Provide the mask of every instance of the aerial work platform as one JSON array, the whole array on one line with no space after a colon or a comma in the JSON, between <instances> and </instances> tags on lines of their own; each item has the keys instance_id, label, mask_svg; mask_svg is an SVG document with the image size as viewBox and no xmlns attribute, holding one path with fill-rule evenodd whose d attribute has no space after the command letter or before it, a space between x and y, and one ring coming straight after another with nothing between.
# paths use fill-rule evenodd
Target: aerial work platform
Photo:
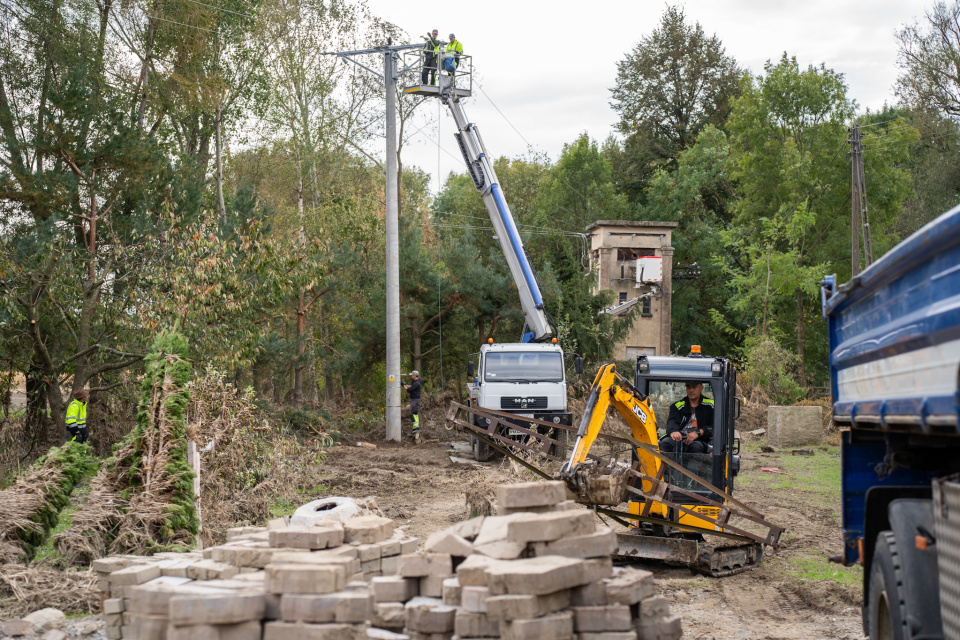
<instances>
[{"instance_id":1,"label":"aerial work platform","mask_svg":"<svg viewBox=\"0 0 960 640\"><path fill-rule=\"evenodd\" d=\"M400 75L407 71L413 71L419 83L406 85L403 90L404 94L429 96L452 95L459 98L470 97L472 93L472 56L448 54L444 51L440 51L435 62L429 62L426 57L429 52L422 50L404 52L405 67Z\"/></svg>"}]
</instances>

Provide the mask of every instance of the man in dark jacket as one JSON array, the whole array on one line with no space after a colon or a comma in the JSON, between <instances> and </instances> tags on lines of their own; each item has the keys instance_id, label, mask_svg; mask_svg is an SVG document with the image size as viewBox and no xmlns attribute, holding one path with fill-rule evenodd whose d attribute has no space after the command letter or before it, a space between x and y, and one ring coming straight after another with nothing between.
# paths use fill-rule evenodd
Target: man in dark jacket
<instances>
[{"instance_id":1,"label":"man in dark jacket","mask_svg":"<svg viewBox=\"0 0 960 640\"><path fill-rule=\"evenodd\" d=\"M714 400L702 397L703 383L689 380L686 384L686 397L671 405L666 429L667 433L660 441L660 451L665 452L707 453L707 445L712 438L714 407Z\"/></svg>"},{"instance_id":2,"label":"man in dark jacket","mask_svg":"<svg viewBox=\"0 0 960 640\"><path fill-rule=\"evenodd\" d=\"M428 84L428 77L430 86L436 84L436 77L438 64L438 60L441 44L438 38L438 30L434 29L431 34L428 34L428 38L423 47L423 65L421 77L421 84L425 85Z\"/></svg>"},{"instance_id":3,"label":"man in dark jacket","mask_svg":"<svg viewBox=\"0 0 960 640\"><path fill-rule=\"evenodd\" d=\"M404 385L410 401L411 418L413 423L413 427L411 435L416 439L419 435L420 430L419 417L419 413L422 383L420 379L418 371L412 371L410 374L412 381L410 385Z\"/></svg>"}]
</instances>

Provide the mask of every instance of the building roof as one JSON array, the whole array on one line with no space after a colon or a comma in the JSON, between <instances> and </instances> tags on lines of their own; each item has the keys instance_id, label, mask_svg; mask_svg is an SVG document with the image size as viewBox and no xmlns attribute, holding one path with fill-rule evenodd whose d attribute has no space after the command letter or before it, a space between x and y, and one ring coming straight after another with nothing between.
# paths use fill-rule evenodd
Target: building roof
<instances>
[{"instance_id":1,"label":"building roof","mask_svg":"<svg viewBox=\"0 0 960 640\"><path fill-rule=\"evenodd\" d=\"M615 227L654 227L677 228L679 223L675 222L661 221L642 221L620 220L597 220L586 227L587 232L597 228L606 226Z\"/></svg>"}]
</instances>

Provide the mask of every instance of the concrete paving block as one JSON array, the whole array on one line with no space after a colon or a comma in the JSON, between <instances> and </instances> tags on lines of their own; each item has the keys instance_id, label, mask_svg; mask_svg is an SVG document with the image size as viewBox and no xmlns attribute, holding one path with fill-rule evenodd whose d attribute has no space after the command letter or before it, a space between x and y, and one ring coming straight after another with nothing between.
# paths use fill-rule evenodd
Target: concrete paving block
<instances>
[{"instance_id":1,"label":"concrete paving block","mask_svg":"<svg viewBox=\"0 0 960 640\"><path fill-rule=\"evenodd\" d=\"M167 617L169 609L169 602L173 594L184 585L194 582L187 578L167 577L162 576L143 584L131 587L129 596L125 601L125 609L133 613Z\"/></svg>"},{"instance_id":2,"label":"concrete paving block","mask_svg":"<svg viewBox=\"0 0 960 640\"><path fill-rule=\"evenodd\" d=\"M534 482L499 485L496 490L497 504L509 509L529 507L537 507L552 506L566 499L566 488L564 483L560 481L548 481L544 482Z\"/></svg>"},{"instance_id":3,"label":"concrete paving block","mask_svg":"<svg viewBox=\"0 0 960 640\"><path fill-rule=\"evenodd\" d=\"M505 640L573 640L573 614L569 611L563 611L532 619L520 619L501 624L501 637Z\"/></svg>"},{"instance_id":4,"label":"concrete paving block","mask_svg":"<svg viewBox=\"0 0 960 640\"><path fill-rule=\"evenodd\" d=\"M280 619L289 622L329 623L335 622L337 601L334 594L319 595L285 594L280 597Z\"/></svg>"},{"instance_id":5,"label":"concrete paving block","mask_svg":"<svg viewBox=\"0 0 960 640\"><path fill-rule=\"evenodd\" d=\"M173 577L188 578L188 568L194 564L198 560L190 559L170 559L159 563L162 577Z\"/></svg>"},{"instance_id":6,"label":"concrete paving block","mask_svg":"<svg viewBox=\"0 0 960 640\"><path fill-rule=\"evenodd\" d=\"M121 627L106 627L104 630L105 637L109 640L119 640L122 638L122 634Z\"/></svg>"},{"instance_id":7,"label":"concrete paving block","mask_svg":"<svg viewBox=\"0 0 960 640\"><path fill-rule=\"evenodd\" d=\"M770 445L777 448L801 446L819 444L823 438L822 407L818 406L769 406L767 416L767 438Z\"/></svg>"},{"instance_id":8,"label":"concrete paving block","mask_svg":"<svg viewBox=\"0 0 960 640\"><path fill-rule=\"evenodd\" d=\"M406 554L415 553L419 548L419 541L415 538L402 538L400 541L401 550L400 548L400 554Z\"/></svg>"},{"instance_id":9,"label":"concrete paving block","mask_svg":"<svg viewBox=\"0 0 960 640\"><path fill-rule=\"evenodd\" d=\"M59 629L50 629L41 636L40 640L67 640L68 638L67 634L63 630Z\"/></svg>"},{"instance_id":10,"label":"concrete paving block","mask_svg":"<svg viewBox=\"0 0 960 640\"><path fill-rule=\"evenodd\" d=\"M267 522L266 530L270 531L283 529L289 525L289 521L282 517L278 518L272 519Z\"/></svg>"},{"instance_id":11,"label":"concrete paving block","mask_svg":"<svg viewBox=\"0 0 960 640\"><path fill-rule=\"evenodd\" d=\"M401 554L401 543L400 539L394 537L379 543L380 549L380 556L383 557L396 556Z\"/></svg>"},{"instance_id":12,"label":"concrete paving block","mask_svg":"<svg viewBox=\"0 0 960 640\"><path fill-rule=\"evenodd\" d=\"M601 580L575 588L571 590L571 606L601 606L607 604L606 591L606 587L605 582Z\"/></svg>"},{"instance_id":13,"label":"concrete paving block","mask_svg":"<svg viewBox=\"0 0 960 640\"><path fill-rule=\"evenodd\" d=\"M429 536L425 544L425 550L429 552L450 554L452 556L465 557L469 556L473 551L473 545L463 537L448 531L442 530L434 533Z\"/></svg>"},{"instance_id":14,"label":"concrete paving block","mask_svg":"<svg viewBox=\"0 0 960 640\"><path fill-rule=\"evenodd\" d=\"M449 554L419 552L412 554L405 554L398 557L397 575L404 577L424 577L429 576L450 577L453 573L452 559Z\"/></svg>"},{"instance_id":15,"label":"concrete paving block","mask_svg":"<svg viewBox=\"0 0 960 640\"><path fill-rule=\"evenodd\" d=\"M280 604L282 595L276 594L264 593L265 605L263 620L276 620L281 619Z\"/></svg>"},{"instance_id":16,"label":"concrete paving block","mask_svg":"<svg viewBox=\"0 0 960 640\"><path fill-rule=\"evenodd\" d=\"M483 519L476 537L473 541L475 547L495 542L507 540L507 525L515 519L522 516L524 514L516 514L505 516L488 516Z\"/></svg>"},{"instance_id":17,"label":"concrete paving block","mask_svg":"<svg viewBox=\"0 0 960 640\"><path fill-rule=\"evenodd\" d=\"M340 546L343 542L345 533L343 527L339 525L328 527L312 526L291 526L281 529L269 531L269 546L276 548L288 548L317 550Z\"/></svg>"},{"instance_id":18,"label":"concrete paving block","mask_svg":"<svg viewBox=\"0 0 960 640\"><path fill-rule=\"evenodd\" d=\"M382 559L378 558L370 561L360 563L361 567L361 572L366 575L367 574L379 574L381 570L381 560Z\"/></svg>"},{"instance_id":19,"label":"concrete paving block","mask_svg":"<svg viewBox=\"0 0 960 640\"><path fill-rule=\"evenodd\" d=\"M503 621L539 617L568 607L570 603L570 590L564 590L542 596L522 595L489 596L486 601L487 614L492 620Z\"/></svg>"},{"instance_id":20,"label":"concrete paving block","mask_svg":"<svg viewBox=\"0 0 960 640\"><path fill-rule=\"evenodd\" d=\"M533 550L536 556L551 555L557 555L575 558L595 558L610 555L617 551L618 547L617 537L614 531L607 527L602 527L593 533L582 536L567 537L549 542L536 542L532 543Z\"/></svg>"},{"instance_id":21,"label":"concrete paving block","mask_svg":"<svg viewBox=\"0 0 960 640\"><path fill-rule=\"evenodd\" d=\"M373 601L372 594L361 592L343 592L337 595L336 614L336 622L360 624L370 620L373 616Z\"/></svg>"},{"instance_id":22,"label":"concrete paving block","mask_svg":"<svg viewBox=\"0 0 960 640\"><path fill-rule=\"evenodd\" d=\"M339 555L354 558L358 558L358 554L356 546L345 545L343 546L321 552L321 551L313 552L315 553L329 555ZM356 544L359 546L360 542Z\"/></svg>"},{"instance_id":23,"label":"concrete paving block","mask_svg":"<svg viewBox=\"0 0 960 640\"><path fill-rule=\"evenodd\" d=\"M441 597L444 604L455 606L461 606L461 599L462 589L456 577L442 579Z\"/></svg>"},{"instance_id":24,"label":"concrete paving block","mask_svg":"<svg viewBox=\"0 0 960 640\"><path fill-rule=\"evenodd\" d=\"M132 616L131 620L130 631L128 632L126 627L121 627L123 638L132 637L141 640L166 640L167 631L169 626L169 621L166 617L152 616L136 614Z\"/></svg>"},{"instance_id":25,"label":"concrete paving block","mask_svg":"<svg viewBox=\"0 0 960 640\"><path fill-rule=\"evenodd\" d=\"M489 589L485 587L471 586L466 587L461 587L460 602L460 606L465 610L474 613L487 613L486 599L490 597Z\"/></svg>"},{"instance_id":26,"label":"concrete paving block","mask_svg":"<svg viewBox=\"0 0 960 640\"><path fill-rule=\"evenodd\" d=\"M486 614L470 612L461 609L457 611L455 619L455 634L461 638L473 638L496 637L500 636L499 622L491 620Z\"/></svg>"},{"instance_id":27,"label":"concrete paving block","mask_svg":"<svg viewBox=\"0 0 960 640\"><path fill-rule=\"evenodd\" d=\"M409 637L410 640L452 640L457 637L452 632L448 633L423 633L411 630L405 630L405 634Z\"/></svg>"},{"instance_id":28,"label":"concrete paving block","mask_svg":"<svg viewBox=\"0 0 960 640\"><path fill-rule=\"evenodd\" d=\"M109 614L105 613L101 615L103 620L104 620L105 626L122 626L122 613L115 613Z\"/></svg>"},{"instance_id":29,"label":"concrete paving block","mask_svg":"<svg viewBox=\"0 0 960 640\"><path fill-rule=\"evenodd\" d=\"M263 628L263 640L366 640L366 630L364 625L357 625L333 623L329 624L317 624L274 621L265 624Z\"/></svg>"},{"instance_id":30,"label":"concrete paving block","mask_svg":"<svg viewBox=\"0 0 960 640\"><path fill-rule=\"evenodd\" d=\"M458 523L448 528L447 530L469 541L473 541L479 534L484 520L484 516L479 516Z\"/></svg>"},{"instance_id":31,"label":"concrete paving block","mask_svg":"<svg viewBox=\"0 0 960 640\"><path fill-rule=\"evenodd\" d=\"M172 626L168 628L167 640L261 640L262 632L262 625L260 621L249 621L241 623L228 625L196 625L176 627Z\"/></svg>"},{"instance_id":32,"label":"concrete paving block","mask_svg":"<svg viewBox=\"0 0 960 640\"><path fill-rule=\"evenodd\" d=\"M448 578L443 576L428 576L420 578L419 584L419 592L421 596L436 598L442 598L443 592L443 582Z\"/></svg>"},{"instance_id":33,"label":"concrete paving block","mask_svg":"<svg viewBox=\"0 0 960 640\"><path fill-rule=\"evenodd\" d=\"M264 593L253 591L234 591L226 593L194 593L172 596L169 605L169 616L171 624L178 626L205 624L230 624L263 619L266 605Z\"/></svg>"},{"instance_id":34,"label":"concrete paving block","mask_svg":"<svg viewBox=\"0 0 960 640\"><path fill-rule=\"evenodd\" d=\"M638 619L645 620L665 617L669 615L669 602L664 596L654 596L640 600L638 608Z\"/></svg>"},{"instance_id":35,"label":"concrete paving block","mask_svg":"<svg viewBox=\"0 0 960 640\"><path fill-rule=\"evenodd\" d=\"M577 636L577 640L637 640L637 634L635 630L624 632L610 632L588 633L579 633Z\"/></svg>"},{"instance_id":36,"label":"concrete paving block","mask_svg":"<svg viewBox=\"0 0 960 640\"><path fill-rule=\"evenodd\" d=\"M152 579L160 577L161 573L158 563L149 565L141 565L129 566L112 572L109 579L112 586L120 586L137 585L142 584Z\"/></svg>"},{"instance_id":37,"label":"concrete paving block","mask_svg":"<svg viewBox=\"0 0 960 640\"><path fill-rule=\"evenodd\" d=\"M102 609L104 614L117 614L122 613L125 609L125 600L118 598L113 598L104 600Z\"/></svg>"},{"instance_id":38,"label":"concrete paving block","mask_svg":"<svg viewBox=\"0 0 960 640\"><path fill-rule=\"evenodd\" d=\"M384 557L380 559L381 565L381 573L384 575L392 575L397 573L399 562L399 555L393 555L395 556Z\"/></svg>"},{"instance_id":39,"label":"concrete paving block","mask_svg":"<svg viewBox=\"0 0 960 640\"><path fill-rule=\"evenodd\" d=\"M382 603L376 603L374 609L374 615L371 622L374 626L393 630L397 629L401 629L405 626L406 618L404 603L398 602L384 602Z\"/></svg>"},{"instance_id":40,"label":"concrete paving block","mask_svg":"<svg viewBox=\"0 0 960 640\"><path fill-rule=\"evenodd\" d=\"M603 606L573 607L575 632L604 632L609 631L626 632L633 629L633 621L631 617L631 607L624 605L609 605Z\"/></svg>"},{"instance_id":41,"label":"concrete paving block","mask_svg":"<svg viewBox=\"0 0 960 640\"><path fill-rule=\"evenodd\" d=\"M457 567L456 573L461 586L486 586L487 578L487 571L502 562L493 558L475 554L470 556Z\"/></svg>"},{"instance_id":42,"label":"concrete paving block","mask_svg":"<svg viewBox=\"0 0 960 640\"><path fill-rule=\"evenodd\" d=\"M681 619L675 615L670 617L661 618L654 621L644 620L638 620L635 629L639 640L679 640L682 636L682 628Z\"/></svg>"},{"instance_id":43,"label":"concrete paving block","mask_svg":"<svg viewBox=\"0 0 960 640\"><path fill-rule=\"evenodd\" d=\"M228 564L211 560L201 560L190 565L187 569L187 575L190 579L199 580L227 579L237 575L239 571L235 565Z\"/></svg>"},{"instance_id":44,"label":"concrete paving block","mask_svg":"<svg viewBox=\"0 0 960 640\"><path fill-rule=\"evenodd\" d=\"M278 551L273 554L270 564L275 565L287 564L294 565L342 566L348 575L361 572L361 564L356 554L342 554L332 550L308 552L303 550L298 551Z\"/></svg>"},{"instance_id":45,"label":"concrete paving block","mask_svg":"<svg viewBox=\"0 0 960 640\"><path fill-rule=\"evenodd\" d=\"M93 561L91 567L95 572L102 573L111 573L128 566L128 562L125 558L114 556L109 556L103 558L97 559Z\"/></svg>"},{"instance_id":46,"label":"concrete paving block","mask_svg":"<svg viewBox=\"0 0 960 640\"><path fill-rule=\"evenodd\" d=\"M346 571L343 566L331 565L315 565L271 564L266 567L265 589L268 593L295 594L323 594L342 590L346 582Z\"/></svg>"},{"instance_id":47,"label":"concrete paving block","mask_svg":"<svg viewBox=\"0 0 960 640\"><path fill-rule=\"evenodd\" d=\"M364 544L356 547L359 560L362 562L367 562L373 560L379 560L382 556L382 549L381 544Z\"/></svg>"},{"instance_id":48,"label":"concrete paving block","mask_svg":"<svg viewBox=\"0 0 960 640\"><path fill-rule=\"evenodd\" d=\"M511 560L520 558L527 549L526 543L510 542L505 540L502 540L474 546L474 552L481 555L500 560Z\"/></svg>"},{"instance_id":49,"label":"concrete paving block","mask_svg":"<svg viewBox=\"0 0 960 640\"><path fill-rule=\"evenodd\" d=\"M648 571L637 569L628 569L611 578L605 580L606 597L609 604L634 605L646 598L653 596L655 591L652 573Z\"/></svg>"},{"instance_id":50,"label":"concrete paving block","mask_svg":"<svg viewBox=\"0 0 960 640\"><path fill-rule=\"evenodd\" d=\"M362 544L369 544L381 542L393 536L394 532L394 524L392 520L378 516L373 515L350 518L343 523L345 535L344 542L348 544L356 541Z\"/></svg>"},{"instance_id":51,"label":"concrete paving block","mask_svg":"<svg viewBox=\"0 0 960 640\"><path fill-rule=\"evenodd\" d=\"M487 585L492 595L543 595L593 582L606 576L602 575L602 570L599 565L593 565L597 560L582 560L557 556L546 556L537 558L532 558L500 563L487 570Z\"/></svg>"},{"instance_id":52,"label":"concrete paving block","mask_svg":"<svg viewBox=\"0 0 960 640\"><path fill-rule=\"evenodd\" d=\"M262 584L265 579L265 573L263 570L251 568L244 568L235 576L231 579L235 581L253 583L260 583Z\"/></svg>"},{"instance_id":53,"label":"concrete paving block","mask_svg":"<svg viewBox=\"0 0 960 640\"><path fill-rule=\"evenodd\" d=\"M558 540L562 538L583 536L596 532L595 516L592 512L584 510L576 511L553 512L540 514L531 514L527 513L514 515L511 521L506 524L508 541L521 543L538 542Z\"/></svg>"},{"instance_id":54,"label":"concrete paving block","mask_svg":"<svg viewBox=\"0 0 960 640\"><path fill-rule=\"evenodd\" d=\"M419 578L405 578L398 576L384 576L373 578L370 582L370 586L372 590L375 602L405 602L419 595Z\"/></svg>"},{"instance_id":55,"label":"concrete paving block","mask_svg":"<svg viewBox=\"0 0 960 640\"><path fill-rule=\"evenodd\" d=\"M438 598L430 598L419 596L405 604L406 622L406 629L423 633L450 633L454 630L457 608L445 605Z\"/></svg>"}]
</instances>

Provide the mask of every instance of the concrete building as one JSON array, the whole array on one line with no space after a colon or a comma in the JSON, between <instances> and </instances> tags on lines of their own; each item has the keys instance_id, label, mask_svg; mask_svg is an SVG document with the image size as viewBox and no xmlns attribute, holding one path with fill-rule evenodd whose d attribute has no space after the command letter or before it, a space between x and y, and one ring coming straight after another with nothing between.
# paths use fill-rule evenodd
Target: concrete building
<instances>
[{"instance_id":1,"label":"concrete building","mask_svg":"<svg viewBox=\"0 0 960 640\"><path fill-rule=\"evenodd\" d=\"M598 275L595 285L598 289L612 291L615 295L613 304L624 303L658 288L654 285L637 282L638 258L648 257L662 259L641 262L645 280L657 279L648 275L662 263L662 278L657 284L662 290L652 297L642 300L632 328L625 340L617 346L614 355L619 360L633 360L638 354L657 355L670 355L671 303L673 260L672 232L679 225L674 222L599 220L587 227L591 243L591 270Z\"/></svg>"}]
</instances>

